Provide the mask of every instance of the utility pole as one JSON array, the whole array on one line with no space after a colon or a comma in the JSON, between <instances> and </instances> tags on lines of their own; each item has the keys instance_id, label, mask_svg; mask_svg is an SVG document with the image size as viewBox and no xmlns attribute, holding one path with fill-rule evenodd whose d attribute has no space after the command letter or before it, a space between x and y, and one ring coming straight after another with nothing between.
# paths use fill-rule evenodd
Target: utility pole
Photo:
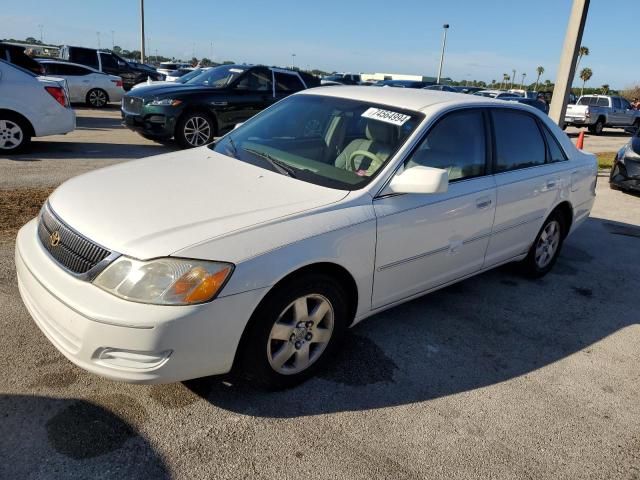
<instances>
[{"instance_id":1,"label":"utility pole","mask_svg":"<svg viewBox=\"0 0 640 480\"><path fill-rule=\"evenodd\" d=\"M295 60L296 54L294 53L291 54L292 59L292 63L291 67L293 71L295 68Z\"/></svg>"},{"instance_id":2,"label":"utility pole","mask_svg":"<svg viewBox=\"0 0 640 480\"><path fill-rule=\"evenodd\" d=\"M522 89L524 89L524 83L526 75L526 73L522 73L522 79L520 87Z\"/></svg>"},{"instance_id":3,"label":"utility pole","mask_svg":"<svg viewBox=\"0 0 640 480\"><path fill-rule=\"evenodd\" d=\"M555 85L549 112L549 117L561 126L564 124L564 119L570 91L576 68L576 62L580 47L590 4L590 0L574 0L563 46Z\"/></svg>"},{"instance_id":4,"label":"utility pole","mask_svg":"<svg viewBox=\"0 0 640 480\"><path fill-rule=\"evenodd\" d=\"M141 31L141 44L140 57L140 61L143 65L145 62L145 37L144 14L144 0L140 0L140 9Z\"/></svg>"},{"instance_id":5,"label":"utility pole","mask_svg":"<svg viewBox=\"0 0 640 480\"><path fill-rule=\"evenodd\" d=\"M516 80L517 82L516 75L516 70L514 69L512 70L513 74L511 78L511 83L510 88L513 88L515 84Z\"/></svg>"},{"instance_id":6,"label":"utility pole","mask_svg":"<svg viewBox=\"0 0 640 480\"><path fill-rule=\"evenodd\" d=\"M447 32L450 26L449 24L444 24L443 27L443 38L441 55L438 72L436 84L440 84L441 80L443 66L445 50L446 46Z\"/></svg>"},{"instance_id":7,"label":"utility pole","mask_svg":"<svg viewBox=\"0 0 640 480\"><path fill-rule=\"evenodd\" d=\"M111 30L112 42L112 50L114 49L115 45L114 36L114 32L115 34L114 30Z\"/></svg>"},{"instance_id":8,"label":"utility pole","mask_svg":"<svg viewBox=\"0 0 640 480\"><path fill-rule=\"evenodd\" d=\"M44 25L40 24L39 23L38 27L40 31L40 42L43 43L43 31Z\"/></svg>"}]
</instances>

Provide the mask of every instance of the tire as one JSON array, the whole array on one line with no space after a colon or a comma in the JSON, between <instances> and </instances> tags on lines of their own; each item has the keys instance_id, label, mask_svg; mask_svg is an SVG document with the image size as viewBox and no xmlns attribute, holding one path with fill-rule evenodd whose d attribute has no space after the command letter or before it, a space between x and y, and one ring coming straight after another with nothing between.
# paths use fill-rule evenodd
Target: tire
<instances>
[{"instance_id":1,"label":"tire","mask_svg":"<svg viewBox=\"0 0 640 480\"><path fill-rule=\"evenodd\" d=\"M7 113L2 113L0 116L0 154L11 154L20 153L26 150L31 141L31 126L21 117Z\"/></svg>"},{"instance_id":2,"label":"tire","mask_svg":"<svg viewBox=\"0 0 640 480\"><path fill-rule=\"evenodd\" d=\"M520 263L524 274L531 278L539 278L545 275L552 269L556 262L562 247L567 232L565 222L561 215L556 211L545 220L545 221L535 239L526 258Z\"/></svg>"},{"instance_id":3,"label":"tire","mask_svg":"<svg viewBox=\"0 0 640 480\"><path fill-rule=\"evenodd\" d=\"M96 88L88 91L86 96L85 101L88 106L94 108L104 108L109 102L109 98L107 92L101 89Z\"/></svg>"},{"instance_id":4,"label":"tire","mask_svg":"<svg viewBox=\"0 0 640 480\"><path fill-rule=\"evenodd\" d=\"M215 123L209 114L202 112L191 112L183 115L177 122L175 132L175 140L184 148L193 148L202 146L212 142L216 134Z\"/></svg>"},{"instance_id":5,"label":"tire","mask_svg":"<svg viewBox=\"0 0 640 480\"><path fill-rule=\"evenodd\" d=\"M589 132L596 135L601 135L603 132L604 127L605 123L604 122L600 117L595 124L591 126L588 127Z\"/></svg>"},{"instance_id":6,"label":"tire","mask_svg":"<svg viewBox=\"0 0 640 480\"><path fill-rule=\"evenodd\" d=\"M640 134L640 118L636 119L632 126L636 129L636 136L639 132Z\"/></svg>"},{"instance_id":7,"label":"tire","mask_svg":"<svg viewBox=\"0 0 640 480\"><path fill-rule=\"evenodd\" d=\"M350 322L346 292L336 280L328 275L311 273L298 276L275 288L254 312L239 348L236 373L255 386L271 390L289 388L301 383L323 368L333 358L347 327ZM318 314L314 320L314 310Z\"/></svg>"}]
</instances>

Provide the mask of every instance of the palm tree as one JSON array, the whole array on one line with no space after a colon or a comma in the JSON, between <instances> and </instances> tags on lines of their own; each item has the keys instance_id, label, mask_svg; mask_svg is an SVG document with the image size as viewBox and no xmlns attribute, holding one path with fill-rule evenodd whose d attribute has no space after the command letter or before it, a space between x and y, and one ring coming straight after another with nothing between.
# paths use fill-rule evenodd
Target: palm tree
<instances>
[{"instance_id":1,"label":"palm tree","mask_svg":"<svg viewBox=\"0 0 640 480\"><path fill-rule=\"evenodd\" d=\"M496 82L496 80L492 80L491 82L491 86L495 88Z\"/></svg>"},{"instance_id":2,"label":"palm tree","mask_svg":"<svg viewBox=\"0 0 640 480\"><path fill-rule=\"evenodd\" d=\"M590 52L589 48L585 46L581 46L579 49L578 60L576 66L576 71L579 69L580 63L584 55L585 56L589 56Z\"/></svg>"},{"instance_id":3,"label":"palm tree","mask_svg":"<svg viewBox=\"0 0 640 480\"><path fill-rule=\"evenodd\" d=\"M607 95L609 93L610 89L610 88L609 84L603 84L601 88L602 92L603 95Z\"/></svg>"},{"instance_id":4,"label":"palm tree","mask_svg":"<svg viewBox=\"0 0 640 480\"><path fill-rule=\"evenodd\" d=\"M581 91L581 96L583 95L585 84L588 80L590 80L593 74L592 70L590 68L586 67L580 71L580 77L583 81L583 83Z\"/></svg>"},{"instance_id":5,"label":"palm tree","mask_svg":"<svg viewBox=\"0 0 640 480\"><path fill-rule=\"evenodd\" d=\"M538 88L539 82L541 76L544 72L545 70L543 66L538 66L536 70L537 74L537 77L535 89L537 92Z\"/></svg>"},{"instance_id":6,"label":"palm tree","mask_svg":"<svg viewBox=\"0 0 640 480\"><path fill-rule=\"evenodd\" d=\"M524 87L524 80L525 82L526 73L522 73L522 79L520 87L522 90Z\"/></svg>"},{"instance_id":7,"label":"palm tree","mask_svg":"<svg viewBox=\"0 0 640 480\"><path fill-rule=\"evenodd\" d=\"M507 83L510 79L510 77L507 73L503 73L503 81L500 88L503 89L503 84L505 87Z\"/></svg>"}]
</instances>

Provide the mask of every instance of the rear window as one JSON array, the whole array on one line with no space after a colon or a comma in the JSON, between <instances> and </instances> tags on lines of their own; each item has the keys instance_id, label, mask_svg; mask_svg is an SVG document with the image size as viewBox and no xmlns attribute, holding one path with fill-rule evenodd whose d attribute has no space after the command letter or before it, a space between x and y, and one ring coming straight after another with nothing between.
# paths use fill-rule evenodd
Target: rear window
<instances>
[{"instance_id":1,"label":"rear window","mask_svg":"<svg viewBox=\"0 0 640 480\"><path fill-rule=\"evenodd\" d=\"M546 157L546 147L536 121L533 117L523 112L507 110L493 110L491 113L495 132L496 152L496 172L502 172L531 167L544 164Z\"/></svg>"},{"instance_id":2,"label":"rear window","mask_svg":"<svg viewBox=\"0 0 640 480\"><path fill-rule=\"evenodd\" d=\"M99 67L98 62L97 52L93 50L84 49L78 48L73 48L70 52L70 57L69 59L76 63L78 63L89 66L96 69Z\"/></svg>"},{"instance_id":3,"label":"rear window","mask_svg":"<svg viewBox=\"0 0 640 480\"><path fill-rule=\"evenodd\" d=\"M288 74L280 72L274 72L275 78L276 91L281 92L294 92L299 91L304 89L304 87L297 75Z\"/></svg>"}]
</instances>

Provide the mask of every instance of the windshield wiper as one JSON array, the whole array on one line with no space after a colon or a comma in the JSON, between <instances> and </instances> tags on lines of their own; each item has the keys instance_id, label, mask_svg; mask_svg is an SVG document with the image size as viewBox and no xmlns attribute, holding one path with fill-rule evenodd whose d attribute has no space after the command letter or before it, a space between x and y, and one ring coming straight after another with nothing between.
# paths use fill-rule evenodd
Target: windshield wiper
<instances>
[{"instance_id":1,"label":"windshield wiper","mask_svg":"<svg viewBox=\"0 0 640 480\"><path fill-rule=\"evenodd\" d=\"M238 154L236 146L230 134L228 136L229 143L232 149L232 153L235 158L238 158Z\"/></svg>"},{"instance_id":2,"label":"windshield wiper","mask_svg":"<svg viewBox=\"0 0 640 480\"><path fill-rule=\"evenodd\" d=\"M292 178L297 178L294 169L287 164L265 152L262 152L252 149L243 148L244 150L257 156L268 161L271 166L277 171L282 174L287 175Z\"/></svg>"}]
</instances>

